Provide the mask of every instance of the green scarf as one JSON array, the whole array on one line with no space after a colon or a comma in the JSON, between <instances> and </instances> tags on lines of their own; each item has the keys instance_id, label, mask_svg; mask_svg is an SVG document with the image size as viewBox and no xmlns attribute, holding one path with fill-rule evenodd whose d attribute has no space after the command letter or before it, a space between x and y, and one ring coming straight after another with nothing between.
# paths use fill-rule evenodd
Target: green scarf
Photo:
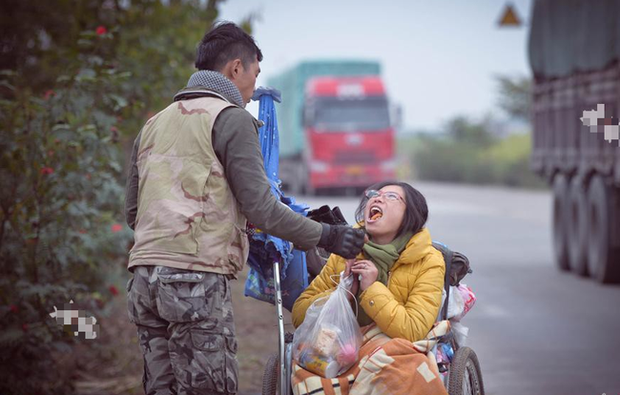
<instances>
[{"instance_id":1,"label":"green scarf","mask_svg":"<svg viewBox=\"0 0 620 395\"><path fill-rule=\"evenodd\" d=\"M377 244L371 241L364 244L363 251L365 257L374 263L378 270L377 282L378 281L387 286L388 274L392 267L406 247L414 233L409 232L395 239L389 244L383 245ZM360 306L357 320L360 326L368 325L374 321L370 318ZM361 293L361 288L356 296L359 305L359 296Z\"/></svg>"}]
</instances>

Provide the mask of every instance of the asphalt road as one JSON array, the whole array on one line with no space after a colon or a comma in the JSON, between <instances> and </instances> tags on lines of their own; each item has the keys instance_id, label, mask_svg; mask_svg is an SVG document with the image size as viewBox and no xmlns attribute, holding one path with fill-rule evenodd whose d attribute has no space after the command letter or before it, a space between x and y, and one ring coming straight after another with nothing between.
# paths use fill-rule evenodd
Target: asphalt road
<instances>
[{"instance_id":1,"label":"asphalt road","mask_svg":"<svg viewBox=\"0 0 620 395\"><path fill-rule=\"evenodd\" d=\"M565 395L620 394L620 286L602 286L593 281L558 271L554 265L551 247L551 197L549 193L500 188L426 183L412 183L427 197L430 215L428 227L434 238L469 256L474 272L462 282L472 287L478 298L476 305L462 321L470 329L468 344L479 355L487 395L560 394ZM321 196L297 198L314 208L324 204L339 205L350 222L359 199Z\"/></svg>"}]
</instances>

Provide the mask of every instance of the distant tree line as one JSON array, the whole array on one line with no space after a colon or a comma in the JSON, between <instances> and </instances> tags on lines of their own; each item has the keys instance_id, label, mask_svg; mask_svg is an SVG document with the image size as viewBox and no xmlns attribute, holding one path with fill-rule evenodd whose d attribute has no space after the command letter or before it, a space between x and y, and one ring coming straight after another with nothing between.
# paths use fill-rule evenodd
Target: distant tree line
<instances>
[{"instance_id":1,"label":"distant tree line","mask_svg":"<svg viewBox=\"0 0 620 395\"><path fill-rule=\"evenodd\" d=\"M491 117L475 120L462 116L456 116L446 123L440 133L416 135L414 137L404 138L399 142L400 155L406 159L414 177L427 180L481 184L495 184L519 187L542 188L545 184L529 169L529 159L531 151L531 136L529 132L506 134L497 130L501 125ZM504 76L498 77L498 106L514 119L530 126L531 79L522 77L512 78Z\"/></svg>"}]
</instances>

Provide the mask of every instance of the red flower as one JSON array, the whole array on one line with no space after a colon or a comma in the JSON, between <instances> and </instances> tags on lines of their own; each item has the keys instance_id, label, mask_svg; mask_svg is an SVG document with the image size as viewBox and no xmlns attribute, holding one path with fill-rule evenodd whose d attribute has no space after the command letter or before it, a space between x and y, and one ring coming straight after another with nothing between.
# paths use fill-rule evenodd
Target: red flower
<instances>
[{"instance_id":1,"label":"red flower","mask_svg":"<svg viewBox=\"0 0 620 395\"><path fill-rule=\"evenodd\" d=\"M44 99L47 100L52 96L56 95L54 91L50 89L51 90L47 90L44 94Z\"/></svg>"},{"instance_id":2,"label":"red flower","mask_svg":"<svg viewBox=\"0 0 620 395\"><path fill-rule=\"evenodd\" d=\"M114 296L117 296L119 293L118 289L113 285L110 285L108 289L109 289L110 293Z\"/></svg>"},{"instance_id":3,"label":"red flower","mask_svg":"<svg viewBox=\"0 0 620 395\"><path fill-rule=\"evenodd\" d=\"M96 28L96 34L100 36L105 34L107 33L107 29L102 25L101 25Z\"/></svg>"},{"instance_id":4,"label":"red flower","mask_svg":"<svg viewBox=\"0 0 620 395\"><path fill-rule=\"evenodd\" d=\"M54 172L53 168L49 167L44 167L40 169L40 174L45 175L49 175L53 173Z\"/></svg>"},{"instance_id":5,"label":"red flower","mask_svg":"<svg viewBox=\"0 0 620 395\"><path fill-rule=\"evenodd\" d=\"M10 311L13 313L17 313L19 310L17 306L15 305L11 305L10 307Z\"/></svg>"},{"instance_id":6,"label":"red flower","mask_svg":"<svg viewBox=\"0 0 620 395\"><path fill-rule=\"evenodd\" d=\"M80 229L78 232L81 234L85 234L88 232L84 229Z\"/></svg>"},{"instance_id":7,"label":"red flower","mask_svg":"<svg viewBox=\"0 0 620 395\"><path fill-rule=\"evenodd\" d=\"M121 231L123 228L124 227L120 224L113 224L111 227L112 234L113 233L115 233Z\"/></svg>"},{"instance_id":8,"label":"red flower","mask_svg":"<svg viewBox=\"0 0 620 395\"><path fill-rule=\"evenodd\" d=\"M24 323L23 325L22 323L22 330L25 332L29 331L28 330L28 324Z\"/></svg>"},{"instance_id":9,"label":"red flower","mask_svg":"<svg viewBox=\"0 0 620 395\"><path fill-rule=\"evenodd\" d=\"M86 173L85 176L85 177L87 180L91 180L91 175L90 173Z\"/></svg>"}]
</instances>

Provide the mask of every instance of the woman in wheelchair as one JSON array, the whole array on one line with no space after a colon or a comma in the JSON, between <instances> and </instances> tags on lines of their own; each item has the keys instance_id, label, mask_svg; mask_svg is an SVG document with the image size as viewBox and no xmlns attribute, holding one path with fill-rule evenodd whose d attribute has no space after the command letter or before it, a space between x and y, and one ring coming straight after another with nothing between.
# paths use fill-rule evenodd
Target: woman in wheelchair
<instances>
[{"instance_id":1,"label":"woman in wheelchair","mask_svg":"<svg viewBox=\"0 0 620 395\"><path fill-rule=\"evenodd\" d=\"M292 386L296 394L320 392L321 387L328 394L327 387L339 388L340 393L446 394L435 363L412 344L426 338L433 327L441 307L445 268L442 254L433 247L429 231L424 226L429 215L425 197L409 184L401 182L381 182L366 189L355 215L358 223L368 234L369 239L358 258L348 261L339 256L332 254L319 274L295 302L292 312L293 323L297 328L302 324L307 310L315 300L327 295L336 288L340 273L354 274L351 301L355 312L355 304L359 304L358 321L364 337L358 360L348 371L334 379L322 378L296 365L293 369Z\"/></svg>"}]
</instances>

